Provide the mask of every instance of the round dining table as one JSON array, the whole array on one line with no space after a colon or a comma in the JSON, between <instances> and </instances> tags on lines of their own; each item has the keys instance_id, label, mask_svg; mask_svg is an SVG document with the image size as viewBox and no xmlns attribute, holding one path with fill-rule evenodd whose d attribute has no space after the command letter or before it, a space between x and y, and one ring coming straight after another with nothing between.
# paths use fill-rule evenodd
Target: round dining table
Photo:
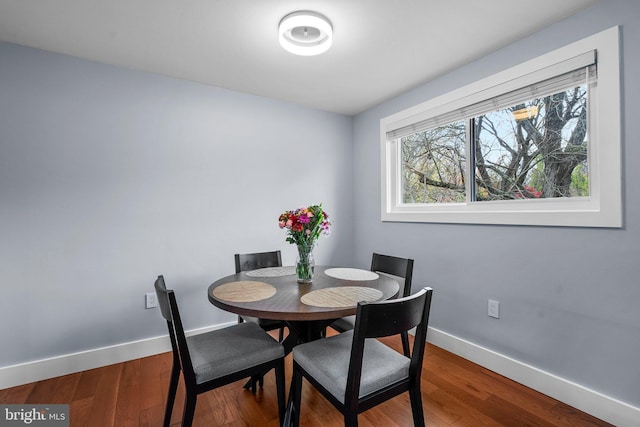
<instances>
[{"instance_id":1,"label":"round dining table","mask_svg":"<svg viewBox=\"0 0 640 427\"><path fill-rule=\"evenodd\" d=\"M298 284L294 267L285 266L266 268L229 275L214 282L208 287L208 299L214 306L236 314L266 319L281 320L286 322L289 332L283 343L287 355L297 344L311 341L322 337L327 326L340 317L355 315L358 301L375 302L397 297L399 290L399 283L391 277L366 270L336 267L315 266L312 283Z\"/></svg>"}]
</instances>

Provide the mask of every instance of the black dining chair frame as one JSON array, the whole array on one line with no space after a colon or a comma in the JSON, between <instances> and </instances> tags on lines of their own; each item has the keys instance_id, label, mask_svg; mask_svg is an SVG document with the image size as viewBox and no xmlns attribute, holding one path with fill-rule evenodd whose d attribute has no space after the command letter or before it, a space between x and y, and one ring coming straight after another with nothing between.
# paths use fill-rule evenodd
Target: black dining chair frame
<instances>
[{"instance_id":1,"label":"black dining chair frame","mask_svg":"<svg viewBox=\"0 0 640 427\"><path fill-rule=\"evenodd\" d=\"M281 267L282 263L281 250L276 251L260 252L254 253L234 254L235 270L236 275L241 272L254 270L262 268L275 267ZM283 343L284 335L284 329L286 325L285 321L259 318L254 318L246 316L238 315L238 323L242 323L248 321L256 322L263 330L269 331L278 329L278 341ZM258 375L251 378L243 387L248 388L255 394L258 386L263 387L264 381L262 375Z\"/></svg>"},{"instance_id":2,"label":"black dining chair frame","mask_svg":"<svg viewBox=\"0 0 640 427\"><path fill-rule=\"evenodd\" d=\"M166 289L164 278L161 274L156 280L154 284L161 313L167 323L172 348L173 362L163 425L169 427L174 404L179 378L182 370L186 392L182 423L183 427L191 426L193 419L198 395L242 379L267 372L271 369L275 369L279 419L283 423L285 407L284 349L281 357L256 365L204 382L197 381L189 348L188 340L185 334L178 308L174 291ZM215 339L216 331L206 333L211 335L211 339ZM272 339L266 333L265 338Z\"/></svg>"},{"instance_id":3,"label":"black dining chair frame","mask_svg":"<svg viewBox=\"0 0 640 427\"><path fill-rule=\"evenodd\" d=\"M241 272L270 267L282 267L281 250L276 251L242 254L235 254L234 257L236 274ZM247 321L256 321L264 330L269 331L278 329L278 339L281 343L284 338L284 328L286 325L284 321L257 318L253 319L248 318L238 315L238 324Z\"/></svg>"},{"instance_id":4,"label":"black dining chair frame","mask_svg":"<svg viewBox=\"0 0 640 427\"><path fill-rule=\"evenodd\" d=\"M414 425L420 427L424 426L424 418L420 386L432 292L431 288L424 288L413 295L393 300L370 303L360 302L357 307L356 322L353 334L345 392L344 401L338 399L322 384L296 361L296 349L294 349L292 386L291 386L292 402L284 425L291 421L293 426L299 426L302 388L302 379L306 378L335 407L343 414L346 426L357 426L357 415L404 392L409 392ZM410 360L408 375L404 378L359 398L365 346L365 340L399 334L416 327L416 334ZM310 345L322 345L319 341Z\"/></svg>"},{"instance_id":5,"label":"black dining chair frame","mask_svg":"<svg viewBox=\"0 0 640 427\"><path fill-rule=\"evenodd\" d=\"M374 272L379 272L402 278L404 279L404 287L402 288L399 296L404 297L411 295L414 260L412 259L374 253L373 252L370 270ZM352 323L345 319L337 319L330 327L339 332L344 332L353 329ZM402 333L401 336L403 351L407 357L410 353L408 333Z\"/></svg>"}]
</instances>

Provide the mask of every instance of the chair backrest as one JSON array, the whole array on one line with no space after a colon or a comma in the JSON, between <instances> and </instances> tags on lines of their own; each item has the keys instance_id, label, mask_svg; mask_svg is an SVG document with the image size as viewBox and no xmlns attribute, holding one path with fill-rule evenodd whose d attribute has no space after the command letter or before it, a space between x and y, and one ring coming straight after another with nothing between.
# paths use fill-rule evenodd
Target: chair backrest
<instances>
[{"instance_id":1,"label":"chair backrest","mask_svg":"<svg viewBox=\"0 0 640 427\"><path fill-rule=\"evenodd\" d=\"M356 317L345 398L345 402L351 398L351 404L355 405L359 395L363 356L366 339L397 335L416 327L416 333L412 351L408 377L410 381L420 381L431 302L433 292L431 288L424 288L414 294L406 297L396 299L370 303L362 302L358 303Z\"/></svg>"},{"instance_id":2,"label":"chair backrest","mask_svg":"<svg viewBox=\"0 0 640 427\"><path fill-rule=\"evenodd\" d=\"M399 294L403 297L409 296L411 293L413 268L414 260L392 256L373 253L371 265L371 271L384 273L404 279L404 283Z\"/></svg>"},{"instance_id":3,"label":"chair backrest","mask_svg":"<svg viewBox=\"0 0 640 427\"><path fill-rule=\"evenodd\" d=\"M174 290L167 290L164 278L161 274L156 280L154 284L161 313L167 322L173 351L174 359L179 362L183 372L186 384L195 384L196 381L190 354L188 348L186 337L176 301Z\"/></svg>"},{"instance_id":4,"label":"chair backrest","mask_svg":"<svg viewBox=\"0 0 640 427\"><path fill-rule=\"evenodd\" d=\"M282 267L281 251L277 251L243 254L235 254L235 267L236 273L240 273L242 271L248 271L261 268L274 267Z\"/></svg>"}]
</instances>

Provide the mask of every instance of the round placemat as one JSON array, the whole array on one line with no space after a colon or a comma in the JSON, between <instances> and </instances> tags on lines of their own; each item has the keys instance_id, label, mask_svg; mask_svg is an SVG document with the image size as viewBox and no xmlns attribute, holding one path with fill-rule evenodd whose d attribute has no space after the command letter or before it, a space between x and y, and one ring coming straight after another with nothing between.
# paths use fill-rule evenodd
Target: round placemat
<instances>
[{"instance_id":1,"label":"round placemat","mask_svg":"<svg viewBox=\"0 0 640 427\"><path fill-rule=\"evenodd\" d=\"M367 270L358 269L352 268L332 268L325 270L325 274L332 277L340 279L358 281L363 281L374 280L378 279L379 275L377 273Z\"/></svg>"},{"instance_id":2,"label":"round placemat","mask_svg":"<svg viewBox=\"0 0 640 427\"><path fill-rule=\"evenodd\" d=\"M383 294L380 290L367 287L346 286L342 287L336 287L319 289L306 294L301 297L301 302L307 305L318 307L326 307L331 308L356 306L358 302L363 301L371 302L380 299Z\"/></svg>"},{"instance_id":3,"label":"round placemat","mask_svg":"<svg viewBox=\"0 0 640 427\"><path fill-rule=\"evenodd\" d=\"M214 296L222 300L233 302L253 302L263 300L275 295L276 289L271 285L263 282L253 281L238 281L224 284L217 287L213 292Z\"/></svg>"},{"instance_id":4,"label":"round placemat","mask_svg":"<svg viewBox=\"0 0 640 427\"><path fill-rule=\"evenodd\" d=\"M285 266L283 267L269 267L253 270L246 272L246 275L250 277L279 277L297 274L294 266Z\"/></svg>"}]
</instances>

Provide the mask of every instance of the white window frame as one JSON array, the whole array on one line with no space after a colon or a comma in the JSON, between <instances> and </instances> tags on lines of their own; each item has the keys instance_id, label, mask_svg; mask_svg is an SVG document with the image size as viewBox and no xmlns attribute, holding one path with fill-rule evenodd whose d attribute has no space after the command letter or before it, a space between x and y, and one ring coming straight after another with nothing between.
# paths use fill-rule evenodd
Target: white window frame
<instances>
[{"instance_id":1,"label":"white window frame","mask_svg":"<svg viewBox=\"0 0 640 427\"><path fill-rule=\"evenodd\" d=\"M602 227L622 228L621 139L619 26L601 32L451 92L382 119L380 123L381 153L381 220L388 221L451 223L509 224L555 226ZM511 83L532 80L529 84L548 78L549 71L572 58L594 50L597 56L597 87L589 97L589 147L590 193L588 197L490 201L444 204L405 204L401 202L401 189L399 143L395 140L387 141L387 132L502 94ZM474 166L467 162L467 176L475 175Z\"/></svg>"}]
</instances>

